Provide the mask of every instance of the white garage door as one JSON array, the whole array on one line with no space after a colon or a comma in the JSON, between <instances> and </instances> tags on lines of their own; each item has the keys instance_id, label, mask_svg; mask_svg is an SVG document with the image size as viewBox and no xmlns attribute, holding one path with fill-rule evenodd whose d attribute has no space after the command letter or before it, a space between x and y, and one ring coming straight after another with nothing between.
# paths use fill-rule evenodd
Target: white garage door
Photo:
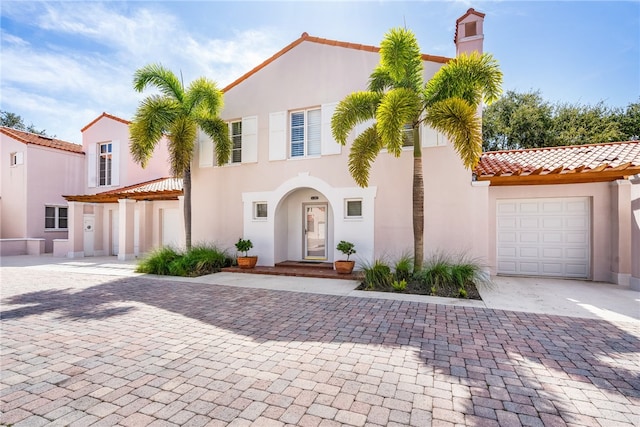
<instances>
[{"instance_id":1,"label":"white garage door","mask_svg":"<svg viewBox=\"0 0 640 427\"><path fill-rule=\"evenodd\" d=\"M590 205L588 197L570 197L564 198L514 199L498 200L496 205L497 219L497 274L583 278L588 278L590 270Z\"/></svg>"}]
</instances>

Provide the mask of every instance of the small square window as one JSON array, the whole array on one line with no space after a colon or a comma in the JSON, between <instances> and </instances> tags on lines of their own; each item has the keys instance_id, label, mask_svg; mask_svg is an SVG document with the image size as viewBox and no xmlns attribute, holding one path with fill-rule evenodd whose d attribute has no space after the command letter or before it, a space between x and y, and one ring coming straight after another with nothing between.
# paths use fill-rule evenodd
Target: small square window
<instances>
[{"instance_id":1,"label":"small square window","mask_svg":"<svg viewBox=\"0 0 640 427\"><path fill-rule=\"evenodd\" d=\"M362 199L350 199L345 201L345 218L362 218Z\"/></svg>"},{"instance_id":2,"label":"small square window","mask_svg":"<svg viewBox=\"0 0 640 427\"><path fill-rule=\"evenodd\" d=\"M258 202L254 203L254 219L256 219L263 220L267 218L268 209L267 208L267 203L263 202Z\"/></svg>"}]
</instances>

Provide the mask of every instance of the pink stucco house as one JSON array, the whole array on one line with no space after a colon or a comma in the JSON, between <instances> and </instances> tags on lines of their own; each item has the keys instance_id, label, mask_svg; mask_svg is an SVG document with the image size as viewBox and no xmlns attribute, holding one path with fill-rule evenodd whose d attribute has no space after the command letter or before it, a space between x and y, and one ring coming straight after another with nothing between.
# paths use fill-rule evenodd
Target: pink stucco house
<instances>
[{"instance_id":1,"label":"pink stucco house","mask_svg":"<svg viewBox=\"0 0 640 427\"><path fill-rule=\"evenodd\" d=\"M69 230L68 240L58 242L54 251L56 255L72 257L114 255L123 260L133 258L156 247L172 244L179 245L183 240L182 209L180 199L182 195L182 181L170 176L166 141L161 141L148 165L144 169L134 162L129 155L129 121L104 113L82 129L82 148L86 154L86 160L82 167L82 188L76 192L64 192L64 199L68 202Z\"/></svg>"},{"instance_id":2,"label":"pink stucco house","mask_svg":"<svg viewBox=\"0 0 640 427\"><path fill-rule=\"evenodd\" d=\"M5 127L0 128L0 255L37 254L53 251L53 240L67 238L68 214L67 203L61 194L78 192L83 190L82 170L85 158L82 146L57 139Z\"/></svg>"},{"instance_id":3,"label":"pink stucco house","mask_svg":"<svg viewBox=\"0 0 640 427\"><path fill-rule=\"evenodd\" d=\"M230 163L217 167L212 142L200 135L192 168L193 190L193 239L231 248L240 236L251 239L260 265L274 265L285 260L334 262L340 255L334 248L340 239L355 242L359 260L367 261L412 250L411 203L412 155L410 147L398 159L384 152L375 160L367 189L356 186L346 167L350 146L342 147L331 138L330 121L337 103L349 93L366 88L368 76L379 60L377 47L320 38L305 34L225 88L225 107L221 117L227 120L234 145ZM588 146L485 153L475 171L466 170L445 137L426 126L420 130L425 182L425 250L467 254L486 262L492 274L567 277L628 284L640 290L640 145L637 141ZM124 150L128 140L127 121L104 114L83 129L83 148L87 155L86 179L89 184L80 195L69 196L69 237L67 255L112 254L126 260L162 244L182 244L181 182L167 179L164 147L153 157L158 163L154 173L136 170ZM456 21L456 52L482 51L484 14L470 9ZM104 185L98 159L105 143L110 142L115 157L111 170L121 170L119 177ZM447 62L448 58L423 54L425 81ZM96 232L92 237L86 227L88 220Z\"/></svg>"}]
</instances>

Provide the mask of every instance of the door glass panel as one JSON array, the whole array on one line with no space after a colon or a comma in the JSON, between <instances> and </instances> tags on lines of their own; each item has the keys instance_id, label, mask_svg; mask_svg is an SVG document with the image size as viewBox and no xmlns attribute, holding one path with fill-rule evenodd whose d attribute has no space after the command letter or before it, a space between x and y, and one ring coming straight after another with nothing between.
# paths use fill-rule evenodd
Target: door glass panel
<instances>
[{"instance_id":1,"label":"door glass panel","mask_svg":"<svg viewBox=\"0 0 640 427\"><path fill-rule=\"evenodd\" d=\"M326 205L306 205L305 210L304 230L305 236L305 248L304 259L327 259L326 243L327 233L326 213L327 209Z\"/></svg>"}]
</instances>

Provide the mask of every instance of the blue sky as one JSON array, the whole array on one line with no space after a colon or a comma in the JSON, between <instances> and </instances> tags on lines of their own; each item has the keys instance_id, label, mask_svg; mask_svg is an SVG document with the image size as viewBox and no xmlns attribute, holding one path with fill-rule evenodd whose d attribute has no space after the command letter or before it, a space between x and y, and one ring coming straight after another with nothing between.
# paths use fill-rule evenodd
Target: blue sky
<instances>
[{"instance_id":1,"label":"blue sky","mask_svg":"<svg viewBox=\"0 0 640 427\"><path fill-rule=\"evenodd\" d=\"M208 1L37 2L3 0L1 6L0 109L21 115L26 122L68 141L81 143L80 129L104 111L127 119L131 118L142 96L133 91L131 83L134 70L147 63L158 62L182 74L186 83L199 76L207 76L223 87L307 32L312 36L377 46L388 28L405 25L416 32L423 53L447 56L455 56L453 40L456 20L470 7L485 13L485 49L498 59L504 74L504 89L520 91L540 90L544 98L552 102L592 104L602 101L609 106L622 107L640 98L640 1L499 1L495 2L443 1L292 1L288 2Z\"/></svg>"}]
</instances>

